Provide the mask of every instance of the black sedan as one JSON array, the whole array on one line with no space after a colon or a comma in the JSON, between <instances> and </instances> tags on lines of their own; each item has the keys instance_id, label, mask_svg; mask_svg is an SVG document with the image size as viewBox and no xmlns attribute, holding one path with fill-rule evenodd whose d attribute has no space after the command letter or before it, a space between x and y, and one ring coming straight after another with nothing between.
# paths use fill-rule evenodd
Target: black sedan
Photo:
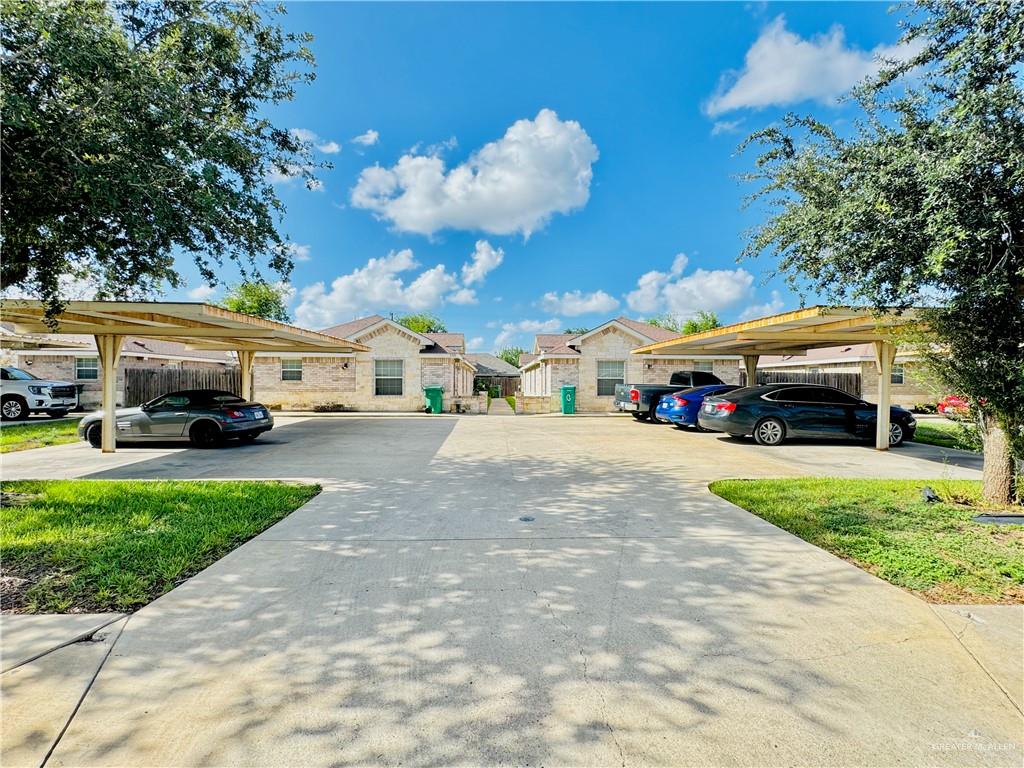
<instances>
[{"instance_id":1,"label":"black sedan","mask_svg":"<svg viewBox=\"0 0 1024 768\"><path fill-rule=\"evenodd\" d=\"M788 437L832 438L867 440L875 440L877 413L876 406L836 388L810 384L778 383L738 389L720 396L706 398L698 417L698 424L705 429L727 433L734 437L750 435L761 445L778 445ZM890 411L889 446L898 446L905 440L912 440L917 422L909 411L893 405Z\"/></svg>"},{"instance_id":2,"label":"black sedan","mask_svg":"<svg viewBox=\"0 0 1024 768\"><path fill-rule=\"evenodd\" d=\"M253 440L273 427L273 418L268 409L260 403L248 402L232 393L218 390L186 390L166 394L134 408L123 408L115 410L116 442L176 441L185 439L200 448L217 447L230 437L245 441ZM79 438L98 448L101 444L102 410L85 415L78 427Z\"/></svg>"}]
</instances>

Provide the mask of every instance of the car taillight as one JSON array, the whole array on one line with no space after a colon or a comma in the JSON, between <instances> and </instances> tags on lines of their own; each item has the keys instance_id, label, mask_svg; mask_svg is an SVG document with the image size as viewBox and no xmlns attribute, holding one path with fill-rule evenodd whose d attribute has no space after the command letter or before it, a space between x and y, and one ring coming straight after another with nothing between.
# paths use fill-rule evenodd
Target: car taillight
<instances>
[{"instance_id":1,"label":"car taillight","mask_svg":"<svg viewBox=\"0 0 1024 768\"><path fill-rule=\"evenodd\" d=\"M225 409L225 414L228 418L235 419L244 419L246 415L242 412L237 410L231 409Z\"/></svg>"},{"instance_id":2,"label":"car taillight","mask_svg":"<svg viewBox=\"0 0 1024 768\"><path fill-rule=\"evenodd\" d=\"M677 406L686 406L688 401L684 398L677 396L672 396Z\"/></svg>"},{"instance_id":3,"label":"car taillight","mask_svg":"<svg viewBox=\"0 0 1024 768\"><path fill-rule=\"evenodd\" d=\"M734 412L736 408L736 403L732 402L724 401L726 402L716 403L715 406L716 410L723 412L730 413Z\"/></svg>"},{"instance_id":4,"label":"car taillight","mask_svg":"<svg viewBox=\"0 0 1024 768\"><path fill-rule=\"evenodd\" d=\"M638 402L640 398L640 394L638 390L634 388L630 390L629 397L630 395L630 400L634 402Z\"/></svg>"}]
</instances>

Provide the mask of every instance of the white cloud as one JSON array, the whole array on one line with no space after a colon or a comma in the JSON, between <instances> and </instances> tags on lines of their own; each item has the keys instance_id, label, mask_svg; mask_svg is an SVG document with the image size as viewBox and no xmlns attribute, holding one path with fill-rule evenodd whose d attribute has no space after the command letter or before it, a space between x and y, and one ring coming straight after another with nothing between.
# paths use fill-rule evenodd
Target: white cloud
<instances>
[{"instance_id":1,"label":"white cloud","mask_svg":"<svg viewBox=\"0 0 1024 768\"><path fill-rule=\"evenodd\" d=\"M370 128L364 133L353 138L352 141L357 144L364 146L371 146L377 144L379 140L379 132Z\"/></svg>"},{"instance_id":2,"label":"white cloud","mask_svg":"<svg viewBox=\"0 0 1024 768\"><path fill-rule=\"evenodd\" d=\"M920 42L912 45L880 45L869 51L847 46L843 26L835 25L826 33L803 39L786 28L784 16L780 15L766 26L746 54L743 70L726 73L721 79L717 90L705 106L707 114L713 117L738 109L789 105L808 100L830 104L862 80L878 71L883 59L908 58L919 50Z\"/></svg>"},{"instance_id":3,"label":"white cloud","mask_svg":"<svg viewBox=\"0 0 1024 768\"><path fill-rule=\"evenodd\" d=\"M499 349L504 346L510 341L524 335L542 333L555 333L561 329L562 324L558 317L543 321L535 320L524 320L513 323L502 323L500 332L496 335L493 345L494 349Z\"/></svg>"},{"instance_id":4,"label":"white cloud","mask_svg":"<svg viewBox=\"0 0 1024 768\"><path fill-rule=\"evenodd\" d=\"M296 138L305 143L314 145L318 151L327 154L335 154L341 151L341 145L334 141L323 140L316 132L303 128L293 128L288 131Z\"/></svg>"},{"instance_id":5,"label":"white cloud","mask_svg":"<svg viewBox=\"0 0 1024 768\"><path fill-rule=\"evenodd\" d=\"M544 226L554 213L566 214L587 204L593 164L598 158L598 149L577 121L561 121L554 111L543 108L534 120L523 119L514 123L500 140L489 143L471 155L465 163L447 170L441 156L406 154L391 168L375 166L364 169L350 195L354 206L374 211L380 218L391 222L398 230L430 235L442 229L480 230L495 234L521 233L526 237Z\"/></svg>"},{"instance_id":6,"label":"white cloud","mask_svg":"<svg viewBox=\"0 0 1024 768\"><path fill-rule=\"evenodd\" d=\"M463 287L455 291L447 297L448 301L454 304L463 305L474 305L479 302L473 289Z\"/></svg>"},{"instance_id":7,"label":"white cloud","mask_svg":"<svg viewBox=\"0 0 1024 768\"><path fill-rule=\"evenodd\" d=\"M649 314L664 310L683 317L689 317L701 310L718 311L730 309L751 296L755 276L743 269L727 270L713 270L697 269L691 273L684 274L689 261L684 254L678 254L668 272L650 271L642 275L637 282L637 288L626 295L627 305L635 312Z\"/></svg>"},{"instance_id":8,"label":"white cloud","mask_svg":"<svg viewBox=\"0 0 1024 768\"><path fill-rule=\"evenodd\" d=\"M740 129L741 125L743 121L741 120L728 120L716 121L713 125L711 132L712 137L722 134L726 134L737 133Z\"/></svg>"},{"instance_id":9,"label":"white cloud","mask_svg":"<svg viewBox=\"0 0 1024 768\"><path fill-rule=\"evenodd\" d=\"M495 269L503 262L504 252L501 248L494 249L488 241L480 239L476 243L474 252L471 256L471 261L463 264L461 273L463 283L468 286L483 281L487 274Z\"/></svg>"},{"instance_id":10,"label":"white cloud","mask_svg":"<svg viewBox=\"0 0 1024 768\"><path fill-rule=\"evenodd\" d=\"M541 306L546 312L565 315L571 317L586 314L610 312L618 307L619 301L602 290L584 294L579 290L565 292L560 296L555 292L545 293L541 299Z\"/></svg>"},{"instance_id":11,"label":"white cloud","mask_svg":"<svg viewBox=\"0 0 1024 768\"><path fill-rule=\"evenodd\" d=\"M769 301L761 304L756 304L748 306L739 316L739 320L747 320L766 316L778 313L784 308L785 303L779 291L773 290Z\"/></svg>"},{"instance_id":12,"label":"white cloud","mask_svg":"<svg viewBox=\"0 0 1024 768\"><path fill-rule=\"evenodd\" d=\"M281 250L295 261L303 262L311 260L311 246L303 244L291 243L287 243L282 246Z\"/></svg>"},{"instance_id":13,"label":"white cloud","mask_svg":"<svg viewBox=\"0 0 1024 768\"><path fill-rule=\"evenodd\" d=\"M380 258L372 258L363 266L334 279L328 288L322 280L305 287L299 293L300 302L295 313L297 324L304 327L319 328L366 313L383 309L403 309L422 311L438 306L457 286L457 279L441 264L422 272L410 282L402 275L419 267L410 249L404 249Z\"/></svg>"},{"instance_id":14,"label":"white cloud","mask_svg":"<svg viewBox=\"0 0 1024 768\"><path fill-rule=\"evenodd\" d=\"M211 297L217 292L217 288L206 284L201 284L188 291L188 297L194 301L204 302Z\"/></svg>"},{"instance_id":15,"label":"white cloud","mask_svg":"<svg viewBox=\"0 0 1024 768\"><path fill-rule=\"evenodd\" d=\"M485 342L483 336L475 336L470 339L467 343L467 351L479 350L483 346Z\"/></svg>"},{"instance_id":16,"label":"white cloud","mask_svg":"<svg viewBox=\"0 0 1024 768\"><path fill-rule=\"evenodd\" d=\"M298 180L303 178L304 173L311 173L315 170L312 165L294 164L288 164L283 167L270 166L266 170L266 178L273 184L278 184L286 186L291 186ZM324 185L320 180L313 178L306 178L304 184L308 190L315 191L324 191Z\"/></svg>"}]
</instances>

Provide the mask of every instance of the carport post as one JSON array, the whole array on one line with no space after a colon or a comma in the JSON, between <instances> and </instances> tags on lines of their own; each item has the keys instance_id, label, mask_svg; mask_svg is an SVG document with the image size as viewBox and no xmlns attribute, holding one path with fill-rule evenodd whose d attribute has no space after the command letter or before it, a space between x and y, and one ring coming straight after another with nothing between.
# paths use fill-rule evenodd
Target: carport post
<instances>
[{"instance_id":1,"label":"carport post","mask_svg":"<svg viewBox=\"0 0 1024 768\"><path fill-rule=\"evenodd\" d=\"M123 336L108 334L94 336L102 370L102 405L103 413L101 431L101 448L103 453L114 453L116 446L115 432L116 420L116 394L117 372Z\"/></svg>"},{"instance_id":2,"label":"carport post","mask_svg":"<svg viewBox=\"0 0 1024 768\"><path fill-rule=\"evenodd\" d=\"M240 367L241 375L241 389L240 396L247 401L251 401L253 397L253 375L255 356L255 352L251 350L237 350L237 355Z\"/></svg>"},{"instance_id":3,"label":"carport post","mask_svg":"<svg viewBox=\"0 0 1024 768\"><path fill-rule=\"evenodd\" d=\"M760 356L755 354L745 354L743 357L743 361L746 374L746 386L755 386L757 382L756 379L756 371L758 362Z\"/></svg>"},{"instance_id":4,"label":"carport post","mask_svg":"<svg viewBox=\"0 0 1024 768\"><path fill-rule=\"evenodd\" d=\"M894 343L883 341L874 341L875 360L878 377L878 397L876 423L876 449L884 451L889 449L890 412L891 402L891 373L896 351Z\"/></svg>"}]
</instances>

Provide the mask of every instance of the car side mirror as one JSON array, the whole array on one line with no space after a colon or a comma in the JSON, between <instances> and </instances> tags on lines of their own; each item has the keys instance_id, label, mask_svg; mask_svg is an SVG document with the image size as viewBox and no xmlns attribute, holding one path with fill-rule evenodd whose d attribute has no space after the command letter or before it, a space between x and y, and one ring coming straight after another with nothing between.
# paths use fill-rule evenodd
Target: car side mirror
<instances>
[{"instance_id":1,"label":"car side mirror","mask_svg":"<svg viewBox=\"0 0 1024 768\"><path fill-rule=\"evenodd\" d=\"M149 412L150 408L149 404L142 404L139 406L140 410L144 412Z\"/></svg>"}]
</instances>

